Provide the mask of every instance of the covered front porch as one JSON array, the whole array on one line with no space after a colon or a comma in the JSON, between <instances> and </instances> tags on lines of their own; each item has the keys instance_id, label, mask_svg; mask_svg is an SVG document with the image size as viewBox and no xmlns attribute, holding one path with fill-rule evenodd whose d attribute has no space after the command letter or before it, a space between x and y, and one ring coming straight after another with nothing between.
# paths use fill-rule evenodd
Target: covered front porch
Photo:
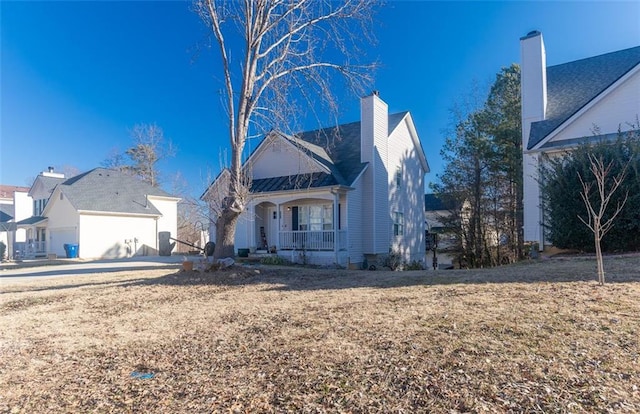
<instances>
[{"instance_id":1,"label":"covered front porch","mask_svg":"<svg viewBox=\"0 0 640 414\"><path fill-rule=\"evenodd\" d=\"M16 259L31 259L39 257L44 257L47 255L46 232L47 218L38 216L34 216L16 223L16 231L23 231L26 235L24 241L16 241L13 245L13 257Z\"/></svg>"},{"instance_id":2,"label":"covered front porch","mask_svg":"<svg viewBox=\"0 0 640 414\"><path fill-rule=\"evenodd\" d=\"M288 260L313 264L342 264L346 262L348 246L347 230L343 222L345 199L344 194L327 191L319 194L291 195L287 197L262 197L254 199L249 207L246 228L248 246L252 251L275 253Z\"/></svg>"}]
</instances>

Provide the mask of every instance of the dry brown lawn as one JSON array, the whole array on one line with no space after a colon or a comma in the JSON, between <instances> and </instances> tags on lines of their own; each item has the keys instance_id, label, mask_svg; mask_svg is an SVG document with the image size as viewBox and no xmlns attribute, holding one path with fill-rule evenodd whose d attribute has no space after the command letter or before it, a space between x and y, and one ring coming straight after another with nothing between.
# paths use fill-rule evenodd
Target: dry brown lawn
<instances>
[{"instance_id":1,"label":"dry brown lawn","mask_svg":"<svg viewBox=\"0 0 640 414\"><path fill-rule=\"evenodd\" d=\"M167 270L112 273L0 285L0 412L126 412L147 413L276 412L640 412L640 255L605 257L608 284L600 288L596 283L594 258L559 258L479 271L372 272L270 267L238 267L214 273L188 273Z\"/></svg>"}]
</instances>

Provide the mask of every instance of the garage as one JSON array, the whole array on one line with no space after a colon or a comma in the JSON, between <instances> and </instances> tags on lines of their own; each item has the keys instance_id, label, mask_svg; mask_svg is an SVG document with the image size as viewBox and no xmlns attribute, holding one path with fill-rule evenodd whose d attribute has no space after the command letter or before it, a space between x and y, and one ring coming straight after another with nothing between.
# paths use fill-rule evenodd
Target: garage
<instances>
[{"instance_id":1,"label":"garage","mask_svg":"<svg viewBox=\"0 0 640 414\"><path fill-rule=\"evenodd\" d=\"M77 244L78 242L77 231L75 227L68 227L66 228L60 228L50 229L49 248L49 253L56 253L60 257L66 257L66 253L64 248L64 244Z\"/></svg>"}]
</instances>

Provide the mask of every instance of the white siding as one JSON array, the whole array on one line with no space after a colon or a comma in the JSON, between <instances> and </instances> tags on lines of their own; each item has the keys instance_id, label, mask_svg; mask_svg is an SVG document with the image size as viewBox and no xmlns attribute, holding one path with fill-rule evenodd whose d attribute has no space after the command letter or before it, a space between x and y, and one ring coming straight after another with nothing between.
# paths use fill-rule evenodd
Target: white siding
<instances>
[{"instance_id":1,"label":"white siding","mask_svg":"<svg viewBox=\"0 0 640 414\"><path fill-rule=\"evenodd\" d=\"M251 242L250 235L250 227L254 225L254 221L251 216L250 212L245 210L239 217L236 226L236 231L234 241L234 245L237 253L237 248L249 248L255 245L255 242Z\"/></svg>"},{"instance_id":2,"label":"white siding","mask_svg":"<svg viewBox=\"0 0 640 414\"><path fill-rule=\"evenodd\" d=\"M425 230L424 215L424 171L405 119L395 130L389 139L389 175L388 179L389 197L389 214L393 224L393 212L402 212L404 216L404 235L395 237L390 227L389 238L391 247L402 254L405 261L424 261L425 247L424 234ZM399 166L402 172L402 178L399 187L396 181L396 172Z\"/></svg>"},{"instance_id":3,"label":"white siding","mask_svg":"<svg viewBox=\"0 0 640 414\"><path fill-rule=\"evenodd\" d=\"M177 199L158 198L160 197L149 196L148 199L160 212L162 216L158 218L157 229L157 233L168 231L173 238L177 238Z\"/></svg>"},{"instance_id":4,"label":"white siding","mask_svg":"<svg viewBox=\"0 0 640 414\"><path fill-rule=\"evenodd\" d=\"M522 101L522 119L524 147L525 149L528 140L531 123L545 119L547 100L546 61L546 54L542 34L538 33L530 36L526 36L521 39L521 79Z\"/></svg>"},{"instance_id":5,"label":"white siding","mask_svg":"<svg viewBox=\"0 0 640 414\"><path fill-rule=\"evenodd\" d=\"M365 221L367 209L363 209L362 203L363 191L363 176L353 184L354 189L346 194L346 224L343 220L342 226L348 230L348 242L349 262L353 264L361 264L364 257L364 242L364 230L368 227L364 224L369 222Z\"/></svg>"},{"instance_id":6,"label":"white siding","mask_svg":"<svg viewBox=\"0 0 640 414\"><path fill-rule=\"evenodd\" d=\"M79 257L84 258L114 258L127 257L133 255L157 255L157 236L156 219L152 217L130 216L109 216L103 215L81 214L80 219L79 248Z\"/></svg>"},{"instance_id":7,"label":"white siding","mask_svg":"<svg viewBox=\"0 0 640 414\"><path fill-rule=\"evenodd\" d=\"M251 165L253 178L257 179L292 175L323 171L321 167L311 158L308 155L280 137L273 137L268 139L252 161Z\"/></svg>"},{"instance_id":8,"label":"white siding","mask_svg":"<svg viewBox=\"0 0 640 414\"><path fill-rule=\"evenodd\" d=\"M640 114L640 70L619 85L595 104L583 113L566 127L550 139L550 143L574 138L587 137L594 135L594 126L599 129L599 134L616 133L619 127L624 131L630 129L626 123L634 123Z\"/></svg>"},{"instance_id":9,"label":"white siding","mask_svg":"<svg viewBox=\"0 0 640 414\"><path fill-rule=\"evenodd\" d=\"M15 192L13 201L14 205L14 221L17 222L30 217L32 214L32 207L33 203L32 199L27 192Z\"/></svg>"},{"instance_id":10,"label":"white siding","mask_svg":"<svg viewBox=\"0 0 640 414\"><path fill-rule=\"evenodd\" d=\"M361 160L369 163L369 168L365 171L363 183L365 191L363 193L363 237L365 253L388 253L390 228L388 177L389 173L387 164L388 150L388 110L386 104L376 94L361 98Z\"/></svg>"},{"instance_id":11,"label":"white siding","mask_svg":"<svg viewBox=\"0 0 640 414\"><path fill-rule=\"evenodd\" d=\"M79 216L75 209L64 196L60 199L59 191L54 193L54 197L50 201L50 205L47 214L48 219L47 226L48 253L55 253L63 258L65 254L63 245L66 243L78 243L78 238ZM74 240L70 240L71 234L75 235Z\"/></svg>"},{"instance_id":12,"label":"white siding","mask_svg":"<svg viewBox=\"0 0 640 414\"><path fill-rule=\"evenodd\" d=\"M537 242L541 249L543 245L542 210L540 196L540 188L537 181L539 164L539 154L535 153L523 153L523 205L524 209L523 213L524 237L525 242Z\"/></svg>"},{"instance_id":13,"label":"white siding","mask_svg":"<svg viewBox=\"0 0 640 414\"><path fill-rule=\"evenodd\" d=\"M14 222L17 222L27 218L31 217L33 208L33 200L27 193L23 192L14 192ZM17 229L14 234L14 238L12 242L26 242L26 229ZM11 250L13 250L13 246L10 246Z\"/></svg>"}]
</instances>

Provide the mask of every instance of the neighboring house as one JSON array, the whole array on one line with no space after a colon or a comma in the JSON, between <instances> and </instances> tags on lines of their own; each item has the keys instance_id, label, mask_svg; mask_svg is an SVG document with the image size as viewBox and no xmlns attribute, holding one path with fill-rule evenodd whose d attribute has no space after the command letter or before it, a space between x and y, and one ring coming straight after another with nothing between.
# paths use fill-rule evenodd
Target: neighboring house
<instances>
[{"instance_id":1,"label":"neighboring house","mask_svg":"<svg viewBox=\"0 0 640 414\"><path fill-rule=\"evenodd\" d=\"M534 31L521 38L522 137L523 141L524 229L524 241L537 242L541 250L544 245L544 217L540 189L537 179L540 164L543 160L543 155L553 156L583 143L616 139L620 127L624 131L627 124L636 122L640 113L640 46L553 66L547 67L544 42L540 32Z\"/></svg>"},{"instance_id":2,"label":"neighboring house","mask_svg":"<svg viewBox=\"0 0 640 414\"><path fill-rule=\"evenodd\" d=\"M251 175L250 202L238 221L235 238L236 248L276 251L278 255L292 261L316 264L334 264L356 268L380 260L392 250L400 253L404 261L425 261L424 178L429 168L410 112L388 114L387 104L375 93L361 99L361 121L294 135L272 132L263 140L244 164ZM219 198L228 184L228 171L224 169L203 195L204 200Z\"/></svg>"},{"instance_id":3,"label":"neighboring house","mask_svg":"<svg viewBox=\"0 0 640 414\"><path fill-rule=\"evenodd\" d=\"M18 229L25 229L27 234L26 253L31 256L42 256L52 253L64 257L66 244L77 244L79 258L114 258L141 255L171 254L172 246L168 237L177 237L177 204L180 199L121 172L102 168L97 168L68 179L51 171L42 173L36 178L29 192L33 202L33 215L17 223Z\"/></svg>"},{"instance_id":4,"label":"neighboring house","mask_svg":"<svg viewBox=\"0 0 640 414\"><path fill-rule=\"evenodd\" d=\"M453 255L447 250L455 246L455 235L447 227L446 221L451 215L454 208L452 204L445 202L434 194L425 194L425 214L427 247L427 268L433 268L433 241L435 236L437 244L437 268L449 268L453 267Z\"/></svg>"},{"instance_id":5,"label":"neighboring house","mask_svg":"<svg viewBox=\"0 0 640 414\"><path fill-rule=\"evenodd\" d=\"M29 188L9 185L0 185L0 240L6 247L5 258L9 258L13 257L14 251L14 244L17 242L23 242L27 240L25 231L17 232L15 223L20 220L29 216L31 212L30 208L31 204L28 195Z\"/></svg>"}]
</instances>

